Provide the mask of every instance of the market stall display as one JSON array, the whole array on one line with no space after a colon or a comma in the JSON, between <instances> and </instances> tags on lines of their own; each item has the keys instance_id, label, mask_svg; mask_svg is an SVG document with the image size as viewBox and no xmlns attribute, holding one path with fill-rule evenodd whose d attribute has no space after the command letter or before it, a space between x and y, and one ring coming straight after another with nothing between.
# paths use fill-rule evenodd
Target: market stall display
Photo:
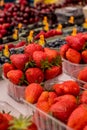
<instances>
[{"instance_id":1,"label":"market stall display","mask_svg":"<svg viewBox=\"0 0 87 130\"><path fill-rule=\"evenodd\" d=\"M86 46L87 38L87 20L85 17L83 10L83 4L75 5L76 1L72 2L68 1L68 7L65 1L61 1L66 4L47 4L39 3L34 6L25 0L21 0L14 3L4 3L0 11L0 66L0 75L2 76L3 80L0 81L2 85L0 89L1 95L1 100L6 98L6 100L11 101L15 108L21 110L23 116L18 116L19 114L16 113L19 118L15 118L16 123L12 120L11 129L16 129L18 130L20 126L17 122L22 123L23 127L20 129L27 129L26 125L28 126L26 120L29 121L28 115L32 115L32 119L30 123L33 122L35 127L34 126L34 130L86 130L87 128L87 66L87 44ZM5 109L8 111L9 104L8 106L6 102ZM27 119L24 120L25 117L23 113L26 113ZM3 118L3 114L1 111L1 115ZM0 109L2 112L2 106ZM1 104L4 105L3 101ZM30 129L31 127L27 127Z\"/></svg>"}]
</instances>

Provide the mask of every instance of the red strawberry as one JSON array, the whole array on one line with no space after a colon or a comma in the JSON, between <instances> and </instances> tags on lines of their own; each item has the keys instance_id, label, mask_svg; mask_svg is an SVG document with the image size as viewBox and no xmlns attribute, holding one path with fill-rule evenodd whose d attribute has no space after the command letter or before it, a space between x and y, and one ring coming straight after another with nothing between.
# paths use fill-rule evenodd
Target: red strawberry
<instances>
[{"instance_id":1,"label":"red strawberry","mask_svg":"<svg viewBox=\"0 0 87 130\"><path fill-rule=\"evenodd\" d=\"M87 90L86 90L82 91L82 92L79 97L80 103L86 103L87 105Z\"/></svg>"},{"instance_id":2,"label":"red strawberry","mask_svg":"<svg viewBox=\"0 0 87 130\"><path fill-rule=\"evenodd\" d=\"M28 57L24 54L14 54L10 56L10 59L13 65L18 69L23 70L25 66L25 64L29 61Z\"/></svg>"},{"instance_id":3,"label":"red strawberry","mask_svg":"<svg viewBox=\"0 0 87 130\"><path fill-rule=\"evenodd\" d=\"M77 106L77 102L76 98L72 95L64 95L65 96L61 96L60 100L59 100L51 106L50 111L51 113L52 111L53 116L62 121L65 122L67 121L69 117L72 112L76 107ZM65 97L67 96L67 98Z\"/></svg>"},{"instance_id":4,"label":"red strawberry","mask_svg":"<svg viewBox=\"0 0 87 130\"><path fill-rule=\"evenodd\" d=\"M36 38L34 39L39 39L40 37L40 35L44 35L45 38L46 33L43 31L42 31L34 37Z\"/></svg>"},{"instance_id":5,"label":"red strawberry","mask_svg":"<svg viewBox=\"0 0 87 130\"><path fill-rule=\"evenodd\" d=\"M65 58L66 52L69 48L69 45L67 44L65 44L60 47L60 52L61 56Z\"/></svg>"},{"instance_id":6,"label":"red strawberry","mask_svg":"<svg viewBox=\"0 0 87 130\"><path fill-rule=\"evenodd\" d=\"M62 101L60 102L64 102L66 100L71 100L71 99L74 100L74 98L76 102L76 99L73 95L69 94L64 94L66 95L58 96L58 97L54 99L54 103ZM70 96L70 99L69 98Z\"/></svg>"},{"instance_id":7,"label":"red strawberry","mask_svg":"<svg viewBox=\"0 0 87 130\"><path fill-rule=\"evenodd\" d=\"M3 45L0 45L0 51L4 50L3 49Z\"/></svg>"},{"instance_id":8,"label":"red strawberry","mask_svg":"<svg viewBox=\"0 0 87 130\"><path fill-rule=\"evenodd\" d=\"M66 39L67 44L72 48L78 51L82 50L83 46L85 45L85 41L84 38L80 37L72 36L67 36Z\"/></svg>"},{"instance_id":9,"label":"red strawberry","mask_svg":"<svg viewBox=\"0 0 87 130\"><path fill-rule=\"evenodd\" d=\"M76 77L80 80L84 80L83 81L87 82L87 67L84 68L78 72L78 76Z\"/></svg>"},{"instance_id":10,"label":"red strawberry","mask_svg":"<svg viewBox=\"0 0 87 130\"><path fill-rule=\"evenodd\" d=\"M79 96L78 95L80 92L80 88L78 84L74 81L70 80L66 81L64 81L63 84L64 93L67 94L71 94L75 96Z\"/></svg>"},{"instance_id":11,"label":"red strawberry","mask_svg":"<svg viewBox=\"0 0 87 130\"><path fill-rule=\"evenodd\" d=\"M38 99L38 101L36 105L38 108L48 113L51 106L54 102L54 100L57 96L55 92L53 92L43 91Z\"/></svg>"},{"instance_id":12,"label":"red strawberry","mask_svg":"<svg viewBox=\"0 0 87 130\"><path fill-rule=\"evenodd\" d=\"M62 73L62 67L60 66L52 66L52 67L47 69L46 71L45 69L45 79L48 80L54 78Z\"/></svg>"},{"instance_id":13,"label":"red strawberry","mask_svg":"<svg viewBox=\"0 0 87 130\"><path fill-rule=\"evenodd\" d=\"M87 130L87 124L83 129L83 130Z\"/></svg>"},{"instance_id":14,"label":"red strawberry","mask_svg":"<svg viewBox=\"0 0 87 130\"><path fill-rule=\"evenodd\" d=\"M50 107L54 102L54 100L57 96L55 92L51 92L45 91L43 92L42 92L38 100L38 102L40 102L47 101Z\"/></svg>"},{"instance_id":15,"label":"red strawberry","mask_svg":"<svg viewBox=\"0 0 87 130\"><path fill-rule=\"evenodd\" d=\"M48 48L44 48L44 50L47 56L49 62L50 62L54 59L56 59L59 54L58 51Z\"/></svg>"},{"instance_id":16,"label":"red strawberry","mask_svg":"<svg viewBox=\"0 0 87 130\"><path fill-rule=\"evenodd\" d=\"M37 125L36 124L32 122L32 123L28 128L27 130L38 130L37 127Z\"/></svg>"},{"instance_id":17,"label":"red strawberry","mask_svg":"<svg viewBox=\"0 0 87 130\"><path fill-rule=\"evenodd\" d=\"M8 125L9 127L8 123L9 123L7 119L6 120L6 116L5 118L1 112L0 114L0 130L8 130Z\"/></svg>"},{"instance_id":18,"label":"red strawberry","mask_svg":"<svg viewBox=\"0 0 87 130\"><path fill-rule=\"evenodd\" d=\"M55 90L58 95L69 94L71 94L75 96L78 96L80 91L80 87L79 86L75 81L67 80L68 81L64 81L63 83L53 85L53 89Z\"/></svg>"},{"instance_id":19,"label":"red strawberry","mask_svg":"<svg viewBox=\"0 0 87 130\"><path fill-rule=\"evenodd\" d=\"M70 61L71 62L76 63L80 63L81 59L81 54L77 51L71 48L69 48L66 52L66 59Z\"/></svg>"},{"instance_id":20,"label":"red strawberry","mask_svg":"<svg viewBox=\"0 0 87 130\"><path fill-rule=\"evenodd\" d=\"M30 83L36 83L34 82L38 83L41 83L44 79L44 75L41 69L37 68L28 68L25 73L27 81Z\"/></svg>"},{"instance_id":21,"label":"red strawberry","mask_svg":"<svg viewBox=\"0 0 87 130\"><path fill-rule=\"evenodd\" d=\"M9 121L11 121L13 118L13 116L8 113L3 113L3 116Z\"/></svg>"},{"instance_id":22,"label":"red strawberry","mask_svg":"<svg viewBox=\"0 0 87 130\"><path fill-rule=\"evenodd\" d=\"M87 50L84 50L84 52L83 50L81 54L82 58L82 60L85 61L83 62L87 64Z\"/></svg>"},{"instance_id":23,"label":"red strawberry","mask_svg":"<svg viewBox=\"0 0 87 130\"><path fill-rule=\"evenodd\" d=\"M42 66L42 62L43 63L47 60L47 56L45 52L39 51L35 51L33 54L33 59L35 62L37 67L41 67Z\"/></svg>"},{"instance_id":24,"label":"red strawberry","mask_svg":"<svg viewBox=\"0 0 87 130\"><path fill-rule=\"evenodd\" d=\"M25 45L27 43L24 41L22 41L18 43L15 45L15 48L21 47Z\"/></svg>"},{"instance_id":25,"label":"red strawberry","mask_svg":"<svg viewBox=\"0 0 87 130\"><path fill-rule=\"evenodd\" d=\"M71 114L68 120L67 125L70 127L75 130L83 130L83 129L87 124L87 105L85 104L81 104L83 105L79 105ZM79 122L78 123L78 121L79 121Z\"/></svg>"},{"instance_id":26,"label":"red strawberry","mask_svg":"<svg viewBox=\"0 0 87 130\"><path fill-rule=\"evenodd\" d=\"M47 113L49 112L50 106L49 107L48 101L44 101L42 102L38 102L36 105L36 107L43 111Z\"/></svg>"},{"instance_id":27,"label":"red strawberry","mask_svg":"<svg viewBox=\"0 0 87 130\"><path fill-rule=\"evenodd\" d=\"M43 91L43 89L41 85L36 83L32 83L26 87L25 92L25 97L26 101L30 102L31 103L36 103L39 97Z\"/></svg>"},{"instance_id":28,"label":"red strawberry","mask_svg":"<svg viewBox=\"0 0 87 130\"><path fill-rule=\"evenodd\" d=\"M7 74L10 70L14 70L15 69L13 65L9 63L4 63L3 66L3 72L5 77L7 77Z\"/></svg>"},{"instance_id":29,"label":"red strawberry","mask_svg":"<svg viewBox=\"0 0 87 130\"><path fill-rule=\"evenodd\" d=\"M59 96L64 94L63 86L62 83L58 84L59 83L55 84L52 86L53 89L57 94Z\"/></svg>"},{"instance_id":30,"label":"red strawberry","mask_svg":"<svg viewBox=\"0 0 87 130\"><path fill-rule=\"evenodd\" d=\"M13 83L17 85L20 85L21 81L22 83L23 76L23 72L20 70L10 70L7 74L8 79Z\"/></svg>"},{"instance_id":31,"label":"red strawberry","mask_svg":"<svg viewBox=\"0 0 87 130\"><path fill-rule=\"evenodd\" d=\"M83 33L82 37L86 40L87 40L87 33Z\"/></svg>"},{"instance_id":32,"label":"red strawberry","mask_svg":"<svg viewBox=\"0 0 87 130\"><path fill-rule=\"evenodd\" d=\"M8 47L10 49L15 47L15 45L11 43L10 43L9 42Z\"/></svg>"},{"instance_id":33,"label":"red strawberry","mask_svg":"<svg viewBox=\"0 0 87 130\"><path fill-rule=\"evenodd\" d=\"M32 43L33 44L28 44L30 45L26 46L24 50L25 54L27 54L30 59L32 59L33 53L36 51L43 51L43 47L42 46L38 44Z\"/></svg>"}]
</instances>

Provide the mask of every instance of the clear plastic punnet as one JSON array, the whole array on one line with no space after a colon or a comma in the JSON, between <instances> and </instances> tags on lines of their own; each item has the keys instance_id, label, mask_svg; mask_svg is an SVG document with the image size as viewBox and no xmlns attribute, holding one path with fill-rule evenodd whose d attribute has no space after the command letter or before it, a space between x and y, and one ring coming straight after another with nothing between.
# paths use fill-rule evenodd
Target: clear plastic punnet
<instances>
[{"instance_id":1,"label":"clear plastic punnet","mask_svg":"<svg viewBox=\"0 0 87 130\"><path fill-rule=\"evenodd\" d=\"M72 130L72 128L68 127L68 126L57 119L48 114L47 114L39 109L34 105L29 103L24 100L23 101L26 105L27 109L27 113L31 114L30 113L30 111L33 115L33 120L35 123L36 125L37 123L38 130Z\"/></svg>"},{"instance_id":2,"label":"clear plastic punnet","mask_svg":"<svg viewBox=\"0 0 87 130\"><path fill-rule=\"evenodd\" d=\"M69 75L71 75L72 72L76 70L81 69L85 67L87 67L87 64L79 64L73 63L63 58L62 57L62 62L63 72Z\"/></svg>"}]
</instances>

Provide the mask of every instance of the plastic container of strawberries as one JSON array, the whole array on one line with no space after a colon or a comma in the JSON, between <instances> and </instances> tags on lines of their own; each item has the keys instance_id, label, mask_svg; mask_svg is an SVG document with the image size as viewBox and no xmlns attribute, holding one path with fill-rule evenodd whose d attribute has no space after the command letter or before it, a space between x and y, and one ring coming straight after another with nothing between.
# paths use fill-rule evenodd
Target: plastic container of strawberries
<instances>
[{"instance_id":1,"label":"plastic container of strawberries","mask_svg":"<svg viewBox=\"0 0 87 130\"><path fill-rule=\"evenodd\" d=\"M16 85L11 82L3 75L2 74L2 78L6 81L4 82L7 82L7 89L8 95L14 99L15 101L20 102L21 102L21 98L24 98L24 94L26 86L20 86Z\"/></svg>"},{"instance_id":2,"label":"plastic container of strawberries","mask_svg":"<svg viewBox=\"0 0 87 130\"><path fill-rule=\"evenodd\" d=\"M69 75L71 75L72 72L76 70L81 69L87 66L87 64L79 64L73 63L63 58L62 57L62 62L63 72Z\"/></svg>"},{"instance_id":3,"label":"plastic container of strawberries","mask_svg":"<svg viewBox=\"0 0 87 130\"><path fill-rule=\"evenodd\" d=\"M13 116L18 117L19 117L20 114L23 114L21 113L8 103L4 101L0 101L0 112L3 112L8 113Z\"/></svg>"},{"instance_id":4,"label":"plastic container of strawberries","mask_svg":"<svg viewBox=\"0 0 87 130\"><path fill-rule=\"evenodd\" d=\"M79 80L78 77L79 71L83 69L81 68L78 69L73 71L72 71L70 75L72 79L73 79L80 85L81 89L87 89L87 88L82 87L87 84L87 82L83 81L84 80Z\"/></svg>"},{"instance_id":5,"label":"plastic container of strawberries","mask_svg":"<svg viewBox=\"0 0 87 130\"><path fill-rule=\"evenodd\" d=\"M7 81L7 89L8 95L14 99L14 100L18 102L22 102L21 98L22 99L24 99L25 95L25 90L27 86L20 86L13 84L10 80L9 82L9 78L8 80L2 73L2 77L5 81L6 83ZM60 82L59 77L59 76L56 77L50 80L45 81L44 84L44 88L45 90L49 90L50 91L53 84L57 83L59 80Z\"/></svg>"},{"instance_id":6,"label":"plastic container of strawberries","mask_svg":"<svg viewBox=\"0 0 87 130\"><path fill-rule=\"evenodd\" d=\"M30 113L30 109L33 114L33 120L35 123L36 125L37 123L38 130L72 130L72 129L60 121L48 114L47 114L39 109L38 108L37 109L35 105L29 103L24 100L23 99L24 104L25 104L27 109L27 113Z\"/></svg>"}]
</instances>

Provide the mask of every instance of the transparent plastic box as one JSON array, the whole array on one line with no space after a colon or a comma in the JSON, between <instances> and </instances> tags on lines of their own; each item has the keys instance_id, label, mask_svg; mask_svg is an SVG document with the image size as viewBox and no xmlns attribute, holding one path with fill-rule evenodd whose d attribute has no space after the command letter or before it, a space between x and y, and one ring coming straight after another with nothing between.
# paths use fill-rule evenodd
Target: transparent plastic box
<instances>
[{"instance_id":1,"label":"transparent plastic box","mask_svg":"<svg viewBox=\"0 0 87 130\"><path fill-rule=\"evenodd\" d=\"M81 69L87 66L87 64L76 64L69 61L63 58L62 57L62 62L63 72L69 75L71 75L72 72L76 70Z\"/></svg>"},{"instance_id":2,"label":"transparent plastic box","mask_svg":"<svg viewBox=\"0 0 87 130\"><path fill-rule=\"evenodd\" d=\"M6 78L5 77L3 74L2 77L7 83L7 87L8 95L18 102L22 102L21 99L24 99L25 95L25 90L27 86L20 86L16 85L11 82ZM59 76L56 77L50 80L45 81L44 84L44 88L45 90L49 90L50 91L53 84L57 83L59 80L60 82L59 77Z\"/></svg>"},{"instance_id":3,"label":"transparent plastic box","mask_svg":"<svg viewBox=\"0 0 87 130\"><path fill-rule=\"evenodd\" d=\"M19 117L20 114L23 114L21 113L8 103L4 101L0 101L0 112L4 112L3 111L7 113L9 113L14 116L17 117Z\"/></svg>"},{"instance_id":4,"label":"transparent plastic box","mask_svg":"<svg viewBox=\"0 0 87 130\"><path fill-rule=\"evenodd\" d=\"M8 80L8 87L7 85L8 89L8 95L10 96L15 100L19 102L21 102L21 98L24 98L24 94L26 86L19 86L14 84Z\"/></svg>"},{"instance_id":5,"label":"transparent plastic box","mask_svg":"<svg viewBox=\"0 0 87 130\"><path fill-rule=\"evenodd\" d=\"M26 86L20 86L16 85L11 82L6 78L5 77L3 74L2 77L7 83L7 89L8 95L18 102L21 102L21 98L24 98L24 94Z\"/></svg>"},{"instance_id":6,"label":"transparent plastic box","mask_svg":"<svg viewBox=\"0 0 87 130\"><path fill-rule=\"evenodd\" d=\"M24 100L22 101L26 104L27 112L28 113L30 113L30 110L33 114L33 120L35 123L36 125L37 123L38 130L73 130L65 124L55 118L50 115L49 115L37 108L36 107L35 105L29 103Z\"/></svg>"},{"instance_id":7,"label":"transparent plastic box","mask_svg":"<svg viewBox=\"0 0 87 130\"><path fill-rule=\"evenodd\" d=\"M80 67L79 69L72 71L70 75L72 79L73 79L80 85L81 89L87 89L83 87L83 86L87 84L87 82L83 81L84 80L79 80L78 77L79 72L81 69Z\"/></svg>"}]
</instances>

